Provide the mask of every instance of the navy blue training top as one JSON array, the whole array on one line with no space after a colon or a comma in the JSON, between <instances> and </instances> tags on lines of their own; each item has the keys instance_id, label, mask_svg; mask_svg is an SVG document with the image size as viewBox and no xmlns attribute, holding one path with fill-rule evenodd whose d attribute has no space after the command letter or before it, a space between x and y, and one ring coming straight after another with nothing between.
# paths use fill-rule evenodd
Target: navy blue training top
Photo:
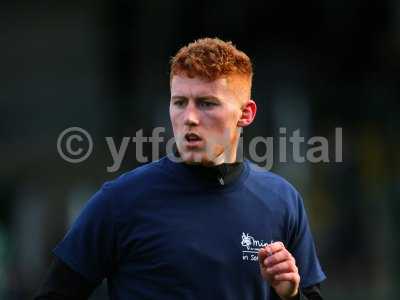
<instances>
[{"instance_id":1,"label":"navy blue training top","mask_svg":"<svg viewBox=\"0 0 400 300\"><path fill-rule=\"evenodd\" d=\"M301 197L291 185L279 176L259 168L246 160L241 174L229 184L202 180L185 164L171 161L167 156L160 160L135 169L104 185L88 202L64 238L53 251L58 258L93 283L97 283L107 278L110 299L126 300L201 299L253 300L280 299L261 277L257 254L260 248L273 241L282 241L295 258L301 278L301 288L321 282L326 278L320 266Z\"/></svg>"}]
</instances>

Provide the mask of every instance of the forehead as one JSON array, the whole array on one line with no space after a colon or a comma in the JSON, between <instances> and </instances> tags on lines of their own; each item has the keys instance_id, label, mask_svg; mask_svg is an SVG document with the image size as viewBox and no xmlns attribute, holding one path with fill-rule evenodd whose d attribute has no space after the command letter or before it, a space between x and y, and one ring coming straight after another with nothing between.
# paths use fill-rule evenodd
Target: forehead
<instances>
[{"instance_id":1,"label":"forehead","mask_svg":"<svg viewBox=\"0 0 400 300\"><path fill-rule=\"evenodd\" d=\"M214 95L215 96L221 95L229 93L228 80L225 78L220 78L213 81L209 81L202 79L198 77L190 78L186 76L174 75L171 81L171 96L179 96L194 97Z\"/></svg>"}]
</instances>

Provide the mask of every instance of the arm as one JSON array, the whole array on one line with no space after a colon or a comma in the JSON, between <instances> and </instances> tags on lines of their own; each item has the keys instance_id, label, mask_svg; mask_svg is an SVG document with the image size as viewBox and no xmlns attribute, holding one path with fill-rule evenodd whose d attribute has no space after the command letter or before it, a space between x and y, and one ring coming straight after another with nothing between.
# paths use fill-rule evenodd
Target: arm
<instances>
[{"instance_id":1,"label":"arm","mask_svg":"<svg viewBox=\"0 0 400 300\"><path fill-rule=\"evenodd\" d=\"M319 284L300 289L300 277L296 263L294 258L281 242L278 242L271 244L260 250L259 255L260 271L262 276L270 285L281 299L286 300L322 300Z\"/></svg>"},{"instance_id":2,"label":"arm","mask_svg":"<svg viewBox=\"0 0 400 300\"><path fill-rule=\"evenodd\" d=\"M300 277L296 263L294 258L281 242L276 242L271 244L270 244L260 250L258 254L258 259L260 266L260 271L262 276L270 285L275 291L278 296L283 300L294 300L298 299L300 291L299 285L300 283Z\"/></svg>"},{"instance_id":3,"label":"arm","mask_svg":"<svg viewBox=\"0 0 400 300\"><path fill-rule=\"evenodd\" d=\"M53 252L56 257L35 299L38 300L63 300L76 299L80 300L87 299L96 287L106 278L111 274L116 264L116 237L111 206L111 195L107 186L103 186L85 205L79 215L70 228L62 241L58 243Z\"/></svg>"},{"instance_id":4,"label":"arm","mask_svg":"<svg viewBox=\"0 0 400 300\"><path fill-rule=\"evenodd\" d=\"M98 285L89 281L79 273L73 270L64 263L64 262L57 258L55 258L45 278L45 279L35 297L34 300L86 300Z\"/></svg>"}]
</instances>

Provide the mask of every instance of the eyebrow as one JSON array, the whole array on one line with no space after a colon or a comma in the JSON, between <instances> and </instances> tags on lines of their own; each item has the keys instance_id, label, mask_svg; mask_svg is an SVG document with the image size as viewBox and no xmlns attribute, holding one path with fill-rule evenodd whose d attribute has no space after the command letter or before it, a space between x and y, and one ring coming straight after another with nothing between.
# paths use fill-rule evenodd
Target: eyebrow
<instances>
[{"instance_id":1,"label":"eyebrow","mask_svg":"<svg viewBox=\"0 0 400 300\"><path fill-rule=\"evenodd\" d=\"M181 99L188 99L186 97L182 96L173 96L172 95L171 100L175 100L176 98L176 100Z\"/></svg>"},{"instance_id":2,"label":"eyebrow","mask_svg":"<svg viewBox=\"0 0 400 300\"><path fill-rule=\"evenodd\" d=\"M206 99L221 101L217 96L211 95L206 95L204 96L196 97L195 100L208 100ZM171 97L171 100L184 100L188 99L188 97L176 95Z\"/></svg>"},{"instance_id":3,"label":"eyebrow","mask_svg":"<svg viewBox=\"0 0 400 300\"><path fill-rule=\"evenodd\" d=\"M215 100L220 101L220 99L216 96L210 95L208 96L203 96L196 98L199 100L207 100L207 99L211 100Z\"/></svg>"}]
</instances>

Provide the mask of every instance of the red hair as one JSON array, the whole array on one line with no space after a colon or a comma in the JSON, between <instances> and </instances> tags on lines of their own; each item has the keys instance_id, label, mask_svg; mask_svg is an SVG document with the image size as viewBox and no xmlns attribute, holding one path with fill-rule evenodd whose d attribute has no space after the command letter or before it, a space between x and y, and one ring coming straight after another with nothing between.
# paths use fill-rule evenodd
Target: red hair
<instances>
[{"instance_id":1,"label":"red hair","mask_svg":"<svg viewBox=\"0 0 400 300\"><path fill-rule=\"evenodd\" d=\"M245 53L237 49L230 41L226 42L217 38L201 38L181 48L174 57L170 60L171 65L170 76L171 80L174 75L180 75L182 74L191 78L196 77L212 81L222 77L226 77L230 75L242 75L246 77L251 81L253 73L251 61Z\"/></svg>"}]
</instances>

